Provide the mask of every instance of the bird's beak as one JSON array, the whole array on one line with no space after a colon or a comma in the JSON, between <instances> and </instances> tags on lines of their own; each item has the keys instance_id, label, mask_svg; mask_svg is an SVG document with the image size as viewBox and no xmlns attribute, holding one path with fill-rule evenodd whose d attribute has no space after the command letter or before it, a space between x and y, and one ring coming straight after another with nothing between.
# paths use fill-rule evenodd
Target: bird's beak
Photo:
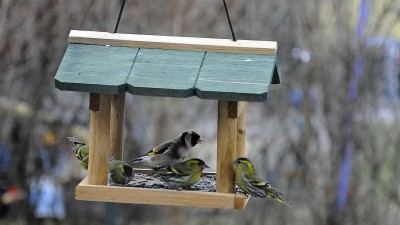
<instances>
[{"instance_id":1,"label":"bird's beak","mask_svg":"<svg viewBox=\"0 0 400 225\"><path fill-rule=\"evenodd\" d=\"M211 168L207 165L204 165L203 168Z\"/></svg>"},{"instance_id":2,"label":"bird's beak","mask_svg":"<svg viewBox=\"0 0 400 225\"><path fill-rule=\"evenodd\" d=\"M206 142L202 139L200 137L197 143L200 144L204 144Z\"/></svg>"},{"instance_id":3,"label":"bird's beak","mask_svg":"<svg viewBox=\"0 0 400 225\"><path fill-rule=\"evenodd\" d=\"M233 162L234 165L237 165L238 163L237 159L236 161L235 159Z\"/></svg>"}]
</instances>

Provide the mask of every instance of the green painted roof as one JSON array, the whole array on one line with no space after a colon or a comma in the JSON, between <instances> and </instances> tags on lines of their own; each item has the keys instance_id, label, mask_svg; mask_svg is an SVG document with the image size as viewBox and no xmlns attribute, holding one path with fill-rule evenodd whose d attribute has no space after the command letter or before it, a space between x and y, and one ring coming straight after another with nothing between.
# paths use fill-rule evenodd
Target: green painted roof
<instances>
[{"instance_id":1,"label":"green painted roof","mask_svg":"<svg viewBox=\"0 0 400 225\"><path fill-rule=\"evenodd\" d=\"M70 43L55 77L55 86L61 90L116 94L127 91L135 95L177 97L185 97L196 96L203 99L210 99L238 101L260 102L266 100L270 84L280 83L277 55L230 53L222 53L203 51L171 50L94 45L76 44Z\"/></svg>"}]
</instances>

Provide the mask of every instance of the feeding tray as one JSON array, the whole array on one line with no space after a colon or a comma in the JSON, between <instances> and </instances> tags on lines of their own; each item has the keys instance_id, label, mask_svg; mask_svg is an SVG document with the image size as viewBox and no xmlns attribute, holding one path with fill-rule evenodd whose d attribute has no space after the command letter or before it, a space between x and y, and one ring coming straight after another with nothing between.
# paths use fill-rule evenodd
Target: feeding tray
<instances>
[{"instance_id":1,"label":"feeding tray","mask_svg":"<svg viewBox=\"0 0 400 225\"><path fill-rule=\"evenodd\" d=\"M132 187L132 185L139 185L132 182L127 185L106 186L96 185L89 185L87 181L87 177L76 187L76 199L79 200L128 203L143 204L166 205L217 208L225 208L244 209L248 201L249 197L242 193L218 193L213 190L205 190L204 187L191 187L197 191L189 190L185 190L163 189L168 185L154 177L145 176L145 178L138 178L145 181L146 185L139 181L136 183L141 183L143 187ZM206 187L210 188L210 185L206 183ZM137 172L134 176L138 176ZM153 189L155 185L157 189ZM210 189L216 189L214 187Z\"/></svg>"},{"instance_id":2,"label":"feeding tray","mask_svg":"<svg viewBox=\"0 0 400 225\"><path fill-rule=\"evenodd\" d=\"M91 117L90 126L90 140L88 176L76 187L76 200L165 205L244 209L248 199L243 193L236 193L233 161L237 158L245 155L245 138L247 102L261 102L266 100L270 84L280 83L277 55L277 42L261 41L217 39L126 34L72 30L69 37L69 45L55 77L55 85L59 90L89 92ZM184 98L194 96L203 99L218 100L217 159L216 192L183 191L113 186L107 186L107 173L108 157L110 153L117 159L122 159L122 143L125 109L125 92L136 95Z\"/></svg>"}]
</instances>

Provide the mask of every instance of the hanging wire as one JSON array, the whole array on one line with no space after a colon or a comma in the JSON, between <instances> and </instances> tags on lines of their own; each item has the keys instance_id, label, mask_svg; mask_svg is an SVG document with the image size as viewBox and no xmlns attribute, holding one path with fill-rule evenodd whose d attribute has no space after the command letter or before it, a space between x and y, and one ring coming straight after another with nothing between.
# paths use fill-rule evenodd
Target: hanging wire
<instances>
[{"instance_id":1,"label":"hanging wire","mask_svg":"<svg viewBox=\"0 0 400 225\"><path fill-rule=\"evenodd\" d=\"M227 1L223 0L223 2L224 6L228 21L232 36L233 41L236 41L235 33L234 32L230 18L226 2Z\"/></svg>"},{"instance_id":2,"label":"hanging wire","mask_svg":"<svg viewBox=\"0 0 400 225\"><path fill-rule=\"evenodd\" d=\"M122 14L125 4L126 0L123 0L121 6L120 10L116 24L114 31L115 34L117 32L120 21Z\"/></svg>"}]
</instances>

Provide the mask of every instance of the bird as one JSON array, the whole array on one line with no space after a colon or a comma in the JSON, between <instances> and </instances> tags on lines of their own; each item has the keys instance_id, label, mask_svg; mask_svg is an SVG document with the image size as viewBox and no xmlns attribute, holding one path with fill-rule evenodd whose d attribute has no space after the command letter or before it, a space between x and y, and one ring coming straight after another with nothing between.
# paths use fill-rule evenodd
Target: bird
<instances>
[{"instance_id":1,"label":"bird","mask_svg":"<svg viewBox=\"0 0 400 225\"><path fill-rule=\"evenodd\" d=\"M128 184L132 179L134 175L134 172L132 167L128 164L120 160L117 160L110 156L108 166L108 170L110 179L113 183L120 184Z\"/></svg>"},{"instance_id":2,"label":"bird","mask_svg":"<svg viewBox=\"0 0 400 225\"><path fill-rule=\"evenodd\" d=\"M134 175L133 168L128 164L122 161L114 159L112 156L109 158L108 167L109 175L112 181L117 184L126 184L130 182ZM71 141L74 145L72 149L75 154L76 158L78 159L78 163L86 170L88 169L89 155L89 145L85 143L80 141L75 137L67 137L69 141Z\"/></svg>"},{"instance_id":3,"label":"bird","mask_svg":"<svg viewBox=\"0 0 400 225\"><path fill-rule=\"evenodd\" d=\"M159 175L161 180L165 182L170 186L177 189L188 188L197 183L198 182L203 170L210 167L202 160L197 158L193 158L188 160L177 163L176 164L155 169L155 174Z\"/></svg>"},{"instance_id":4,"label":"bird","mask_svg":"<svg viewBox=\"0 0 400 225\"><path fill-rule=\"evenodd\" d=\"M269 197L273 199L290 207L291 205L290 203L286 202L283 198L284 195L275 188L271 186L268 182L264 181L257 173L253 164L249 159L244 157L240 157L234 161L234 165L236 165L235 174L235 179L236 183L245 193L250 195L254 197L258 197L262 198Z\"/></svg>"},{"instance_id":5,"label":"bird","mask_svg":"<svg viewBox=\"0 0 400 225\"><path fill-rule=\"evenodd\" d=\"M86 144L86 143L78 141L79 140L75 137L68 137L66 138L74 144L72 150L78 160L78 163L86 170L88 169L89 155L89 145Z\"/></svg>"},{"instance_id":6,"label":"bird","mask_svg":"<svg viewBox=\"0 0 400 225\"><path fill-rule=\"evenodd\" d=\"M198 144L204 143L199 134L194 131L185 131L175 138L160 144L149 151L141 157L128 161L129 164L133 164L138 162L142 162L146 167L154 168L161 167L174 164L183 161L188 154L190 149L191 149Z\"/></svg>"}]
</instances>

